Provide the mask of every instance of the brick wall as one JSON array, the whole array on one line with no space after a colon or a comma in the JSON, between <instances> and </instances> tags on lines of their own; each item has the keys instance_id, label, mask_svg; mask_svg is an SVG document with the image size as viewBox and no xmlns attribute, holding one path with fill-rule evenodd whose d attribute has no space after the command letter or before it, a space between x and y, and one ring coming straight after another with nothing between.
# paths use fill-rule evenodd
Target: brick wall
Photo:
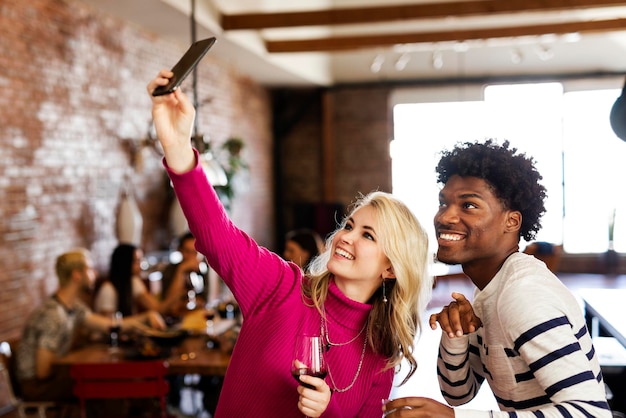
<instances>
[{"instance_id":1,"label":"brick wall","mask_svg":"<svg viewBox=\"0 0 626 418\"><path fill-rule=\"evenodd\" d=\"M284 105L278 106L277 113L291 126L284 135L276 135L280 142L281 176L281 201L278 208L283 215L282 234L295 227L310 226L323 234L331 231L322 227L316 228L321 224L333 224L337 208L348 206L359 193L366 194L374 190L391 192L391 161L389 153L389 143L392 136L392 122L389 105L389 88L381 87L363 88L336 88L323 93L314 91L274 93L274 102L282 101ZM322 146L323 128L324 122L329 128L333 150L325 155ZM322 166L324 157L330 159L332 178L326 179ZM332 185L331 196L324 196L324 185L328 180ZM323 101L323 94L329 94L329 101ZM329 116L326 122L323 116L326 112ZM320 222L320 215L326 218Z\"/></svg>"},{"instance_id":2,"label":"brick wall","mask_svg":"<svg viewBox=\"0 0 626 418\"><path fill-rule=\"evenodd\" d=\"M168 187L158 154L147 148L140 151L142 162L140 167L132 163L130 150L145 137L150 120L150 101L144 87L160 68L167 67L188 47L164 40L117 19L93 11L80 2L69 0L5 0L0 3L0 174L0 259L4 260L0 274L0 340L18 336L27 314L57 287L53 266L56 255L72 247L83 246L92 250L98 270L105 274L111 251L117 243L115 231L116 212L124 185L133 189L144 219L142 247L148 251L166 248L173 237L167 225ZM210 134L214 149L230 136L240 136L246 144L243 154L251 169L242 176L232 213L235 222L263 245L273 246L275 237L272 203L272 155L271 112L267 91L239 74L232 68L208 54L199 67L199 97L208 101L199 111L201 133Z\"/></svg>"},{"instance_id":3,"label":"brick wall","mask_svg":"<svg viewBox=\"0 0 626 418\"><path fill-rule=\"evenodd\" d=\"M391 192L391 161L389 151L389 146L393 128L389 111L389 89L384 87L378 88L337 89L333 94L333 139L335 143L335 199L345 204L352 202L358 192L365 194L375 190Z\"/></svg>"}]
</instances>

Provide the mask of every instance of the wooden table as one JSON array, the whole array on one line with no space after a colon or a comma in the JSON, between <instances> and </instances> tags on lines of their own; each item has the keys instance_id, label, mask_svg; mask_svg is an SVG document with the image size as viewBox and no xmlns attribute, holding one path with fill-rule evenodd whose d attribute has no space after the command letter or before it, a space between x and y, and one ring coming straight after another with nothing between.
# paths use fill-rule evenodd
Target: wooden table
<instances>
[{"instance_id":1,"label":"wooden table","mask_svg":"<svg viewBox=\"0 0 626 418\"><path fill-rule=\"evenodd\" d=\"M598 337L600 325L604 329L621 344L626 348L626 316L624 312L626 301L626 289L614 289L595 288L591 289L583 289L579 290L579 294L582 298L585 304L586 316L591 319L591 333L592 337Z\"/></svg>"},{"instance_id":2,"label":"wooden table","mask_svg":"<svg viewBox=\"0 0 626 418\"><path fill-rule=\"evenodd\" d=\"M172 353L169 357L162 359L169 363L168 374L197 374L224 377L230 360L230 353L225 353L218 349L206 349L206 339L199 337L189 337L178 347L172 349ZM113 352L108 345L100 344L94 344L71 352L54 362L54 367L67 367L79 363L118 363L128 361L138 361L134 357L128 358L124 355L129 349L123 347Z\"/></svg>"},{"instance_id":3,"label":"wooden table","mask_svg":"<svg viewBox=\"0 0 626 418\"><path fill-rule=\"evenodd\" d=\"M218 349L208 349L204 338L194 337L190 337L183 342L172 354L167 360L169 364L169 374L195 374L224 377L231 357L230 352L223 352Z\"/></svg>"},{"instance_id":4,"label":"wooden table","mask_svg":"<svg viewBox=\"0 0 626 418\"><path fill-rule=\"evenodd\" d=\"M178 374L195 374L224 377L230 360L230 351L226 352L213 348L207 348L207 342L208 338L204 314L201 310L192 312L183 320L182 328L186 329L191 335L184 340L179 346L172 348L171 355L165 359L169 364L168 373L173 375ZM72 351L62 358L55 360L54 365L58 367L68 367L77 363L117 363L127 361L134 361L138 359L128 356L133 348L120 347L116 352L107 345L103 344L93 344L77 350ZM216 318L211 331L213 336L221 335L236 325L236 321Z\"/></svg>"}]
</instances>

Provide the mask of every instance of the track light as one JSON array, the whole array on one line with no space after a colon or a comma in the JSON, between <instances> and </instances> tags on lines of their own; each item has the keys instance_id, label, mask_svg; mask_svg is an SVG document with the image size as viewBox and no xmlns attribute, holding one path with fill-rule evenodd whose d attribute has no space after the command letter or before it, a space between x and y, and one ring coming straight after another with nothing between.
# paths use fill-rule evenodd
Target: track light
<instances>
[{"instance_id":1,"label":"track light","mask_svg":"<svg viewBox=\"0 0 626 418\"><path fill-rule=\"evenodd\" d=\"M385 60L384 56L382 54L378 54L374 59L370 67L370 69L372 73L379 73Z\"/></svg>"},{"instance_id":2,"label":"track light","mask_svg":"<svg viewBox=\"0 0 626 418\"><path fill-rule=\"evenodd\" d=\"M516 65L521 63L523 60L523 55L520 49L519 48L515 48L511 50L510 55L511 62Z\"/></svg>"},{"instance_id":3,"label":"track light","mask_svg":"<svg viewBox=\"0 0 626 418\"><path fill-rule=\"evenodd\" d=\"M408 63L410 60L410 56L406 52L401 54L398 58L395 63L395 69L398 71L403 71L406 67Z\"/></svg>"},{"instance_id":4,"label":"track light","mask_svg":"<svg viewBox=\"0 0 626 418\"><path fill-rule=\"evenodd\" d=\"M443 68L443 55L441 51L437 50L433 52L432 57L432 65L434 69L439 70Z\"/></svg>"},{"instance_id":5,"label":"track light","mask_svg":"<svg viewBox=\"0 0 626 418\"><path fill-rule=\"evenodd\" d=\"M554 57L554 51L549 47L545 45L539 45L536 49L537 56L538 56L541 61L547 61Z\"/></svg>"}]
</instances>

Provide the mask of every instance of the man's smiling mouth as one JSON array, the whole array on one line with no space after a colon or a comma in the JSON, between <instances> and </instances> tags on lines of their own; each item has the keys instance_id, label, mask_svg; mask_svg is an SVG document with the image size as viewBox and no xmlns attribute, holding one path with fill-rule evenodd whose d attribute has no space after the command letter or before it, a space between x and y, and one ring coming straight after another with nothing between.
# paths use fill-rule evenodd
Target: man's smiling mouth
<instances>
[{"instance_id":1,"label":"man's smiling mouth","mask_svg":"<svg viewBox=\"0 0 626 418\"><path fill-rule=\"evenodd\" d=\"M463 237L463 236L458 234L444 233L440 233L438 238L447 241L459 241L464 238Z\"/></svg>"}]
</instances>

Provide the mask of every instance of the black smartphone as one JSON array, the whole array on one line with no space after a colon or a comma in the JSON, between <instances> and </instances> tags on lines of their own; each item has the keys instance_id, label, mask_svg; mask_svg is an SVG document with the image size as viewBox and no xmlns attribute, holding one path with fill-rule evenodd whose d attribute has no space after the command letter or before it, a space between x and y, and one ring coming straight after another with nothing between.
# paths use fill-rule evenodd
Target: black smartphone
<instances>
[{"instance_id":1,"label":"black smartphone","mask_svg":"<svg viewBox=\"0 0 626 418\"><path fill-rule=\"evenodd\" d=\"M158 86L152 93L153 96L157 96L169 94L176 90L184 80L206 54L216 41L215 37L200 40L193 43L186 52L171 70L174 73L168 84L164 86Z\"/></svg>"}]
</instances>

